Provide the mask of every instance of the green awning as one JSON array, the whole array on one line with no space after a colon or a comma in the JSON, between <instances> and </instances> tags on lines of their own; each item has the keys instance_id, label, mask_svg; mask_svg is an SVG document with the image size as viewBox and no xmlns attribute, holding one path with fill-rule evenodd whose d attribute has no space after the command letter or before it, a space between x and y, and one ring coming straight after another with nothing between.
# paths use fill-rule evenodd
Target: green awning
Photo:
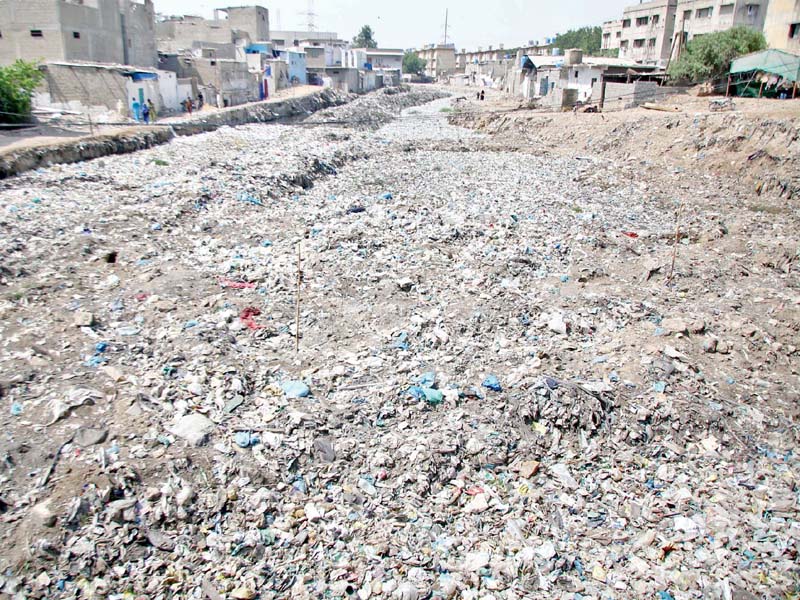
<instances>
[{"instance_id":1,"label":"green awning","mask_svg":"<svg viewBox=\"0 0 800 600\"><path fill-rule=\"evenodd\" d=\"M737 74L758 71L780 76L786 81L794 83L800 81L800 55L795 54L775 49L771 49L746 55L734 60L731 65L730 74Z\"/></svg>"}]
</instances>

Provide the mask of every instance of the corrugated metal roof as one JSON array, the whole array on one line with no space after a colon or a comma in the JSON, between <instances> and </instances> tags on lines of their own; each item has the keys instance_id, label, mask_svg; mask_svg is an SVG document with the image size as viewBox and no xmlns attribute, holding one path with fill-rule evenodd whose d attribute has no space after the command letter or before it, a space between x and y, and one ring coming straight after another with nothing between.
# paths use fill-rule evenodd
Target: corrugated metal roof
<instances>
[{"instance_id":1,"label":"corrugated metal roof","mask_svg":"<svg viewBox=\"0 0 800 600\"><path fill-rule=\"evenodd\" d=\"M731 65L730 73L735 74L759 71L777 75L790 82L796 82L800 80L800 56L795 54L775 49L771 49L746 55L734 60Z\"/></svg>"}]
</instances>

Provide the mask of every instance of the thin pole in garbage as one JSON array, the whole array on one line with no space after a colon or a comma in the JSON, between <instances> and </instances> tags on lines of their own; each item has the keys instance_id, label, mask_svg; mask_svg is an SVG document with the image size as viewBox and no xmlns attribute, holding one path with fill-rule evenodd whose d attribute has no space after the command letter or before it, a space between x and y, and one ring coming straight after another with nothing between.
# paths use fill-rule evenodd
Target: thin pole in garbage
<instances>
[{"instance_id":1,"label":"thin pole in garbage","mask_svg":"<svg viewBox=\"0 0 800 600\"><path fill-rule=\"evenodd\" d=\"M296 293L296 309L295 313L296 321L296 340L295 348L297 353L299 353L300 337L300 313L301 291L302 274L301 265L301 247L302 241L298 241L297 248L297 282Z\"/></svg>"},{"instance_id":2,"label":"thin pole in garbage","mask_svg":"<svg viewBox=\"0 0 800 600\"><path fill-rule=\"evenodd\" d=\"M669 273L667 280L668 285L671 282L674 276L674 272L679 244L681 235L681 218L684 206L682 202L678 208L676 214L676 227L673 251Z\"/></svg>"}]
</instances>

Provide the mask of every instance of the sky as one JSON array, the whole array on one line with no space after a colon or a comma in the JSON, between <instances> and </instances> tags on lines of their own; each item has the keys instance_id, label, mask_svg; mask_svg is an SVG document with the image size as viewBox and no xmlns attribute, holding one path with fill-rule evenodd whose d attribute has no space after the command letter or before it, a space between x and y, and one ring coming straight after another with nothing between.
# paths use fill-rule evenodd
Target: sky
<instances>
[{"instance_id":1,"label":"sky","mask_svg":"<svg viewBox=\"0 0 800 600\"><path fill-rule=\"evenodd\" d=\"M317 31L336 31L342 39L350 40L364 24L370 25L380 46L388 48L413 48L444 40L445 11L449 8L449 41L469 50L503 43L508 47L525 44L530 40L541 41L560 32L587 25L599 25L604 21L621 17L623 8L636 0L457 0L312 0ZM258 4L270 9L270 29L305 30L310 0L153 0L157 12L171 15L192 14L211 17L214 8Z\"/></svg>"}]
</instances>

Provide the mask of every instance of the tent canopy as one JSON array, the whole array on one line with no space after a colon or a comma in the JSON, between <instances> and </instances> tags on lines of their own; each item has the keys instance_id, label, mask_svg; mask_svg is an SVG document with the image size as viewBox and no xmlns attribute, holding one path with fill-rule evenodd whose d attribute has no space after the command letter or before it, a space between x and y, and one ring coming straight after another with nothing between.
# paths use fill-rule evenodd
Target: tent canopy
<instances>
[{"instance_id":1,"label":"tent canopy","mask_svg":"<svg viewBox=\"0 0 800 600\"><path fill-rule=\"evenodd\" d=\"M786 81L794 83L800 81L800 56L780 50L772 49L746 55L734 60L731 65L730 73L735 74L759 71L779 76Z\"/></svg>"}]
</instances>

